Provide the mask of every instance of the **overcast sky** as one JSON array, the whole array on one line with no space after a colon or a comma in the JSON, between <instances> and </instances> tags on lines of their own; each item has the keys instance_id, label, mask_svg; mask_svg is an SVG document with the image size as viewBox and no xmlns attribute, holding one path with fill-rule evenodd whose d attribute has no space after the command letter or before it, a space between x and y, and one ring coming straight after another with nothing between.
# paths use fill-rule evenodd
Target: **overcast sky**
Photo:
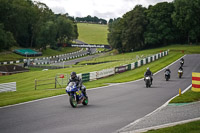
<instances>
[{"instance_id":1,"label":"overcast sky","mask_svg":"<svg viewBox=\"0 0 200 133\"><path fill-rule=\"evenodd\" d=\"M99 18L102 18L108 20L111 18L114 18L121 17L127 12L131 10L138 4L145 6L143 7L148 7L148 5L154 5L157 3L166 1L169 2L174 1L172 0L32 0L35 1L39 1L46 4L54 13L63 13L61 14L67 13L71 16L78 17L86 17L87 15L96 16Z\"/></svg>"}]
</instances>

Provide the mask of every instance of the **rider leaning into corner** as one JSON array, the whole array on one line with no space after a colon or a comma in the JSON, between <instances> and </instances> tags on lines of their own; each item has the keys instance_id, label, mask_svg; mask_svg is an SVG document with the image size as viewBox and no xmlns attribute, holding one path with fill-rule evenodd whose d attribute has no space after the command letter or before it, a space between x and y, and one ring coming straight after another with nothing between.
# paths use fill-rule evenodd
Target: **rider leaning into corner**
<instances>
[{"instance_id":1,"label":"rider leaning into corner","mask_svg":"<svg viewBox=\"0 0 200 133\"><path fill-rule=\"evenodd\" d=\"M184 62L184 58L180 58L182 59L180 60Z\"/></svg>"},{"instance_id":2,"label":"rider leaning into corner","mask_svg":"<svg viewBox=\"0 0 200 133\"><path fill-rule=\"evenodd\" d=\"M148 66L146 73L145 71L144 76L145 77L149 76L151 79L151 83L152 85L153 77L152 79L153 74L150 70Z\"/></svg>"},{"instance_id":3,"label":"rider leaning into corner","mask_svg":"<svg viewBox=\"0 0 200 133\"><path fill-rule=\"evenodd\" d=\"M170 67L166 67L165 72L167 71L171 73L170 69L168 68Z\"/></svg>"},{"instance_id":4,"label":"rider leaning into corner","mask_svg":"<svg viewBox=\"0 0 200 133\"><path fill-rule=\"evenodd\" d=\"M70 78L67 85L71 82L75 82L77 87L80 88L80 89L85 96L87 97L86 91L86 87L82 84L82 80L76 75L76 72L71 72Z\"/></svg>"}]
</instances>

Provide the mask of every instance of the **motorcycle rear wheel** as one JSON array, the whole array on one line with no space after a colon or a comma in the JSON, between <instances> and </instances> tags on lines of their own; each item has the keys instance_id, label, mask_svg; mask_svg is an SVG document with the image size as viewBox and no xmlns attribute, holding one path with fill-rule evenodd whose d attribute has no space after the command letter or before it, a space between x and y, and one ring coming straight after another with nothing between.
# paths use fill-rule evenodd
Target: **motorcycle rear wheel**
<instances>
[{"instance_id":1,"label":"motorcycle rear wheel","mask_svg":"<svg viewBox=\"0 0 200 133\"><path fill-rule=\"evenodd\" d=\"M179 78L183 77L182 76L182 74L179 74Z\"/></svg>"},{"instance_id":2,"label":"motorcycle rear wheel","mask_svg":"<svg viewBox=\"0 0 200 133\"><path fill-rule=\"evenodd\" d=\"M87 97L83 100L82 104L84 105L88 105L88 97Z\"/></svg>"}]
</instances>

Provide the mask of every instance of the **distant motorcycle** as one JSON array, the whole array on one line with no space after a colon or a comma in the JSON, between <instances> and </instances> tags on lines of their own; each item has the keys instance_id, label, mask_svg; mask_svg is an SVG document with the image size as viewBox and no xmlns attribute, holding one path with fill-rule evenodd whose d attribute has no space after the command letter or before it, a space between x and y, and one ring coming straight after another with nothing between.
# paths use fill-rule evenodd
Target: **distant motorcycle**
<instances>
[{"instance_id":1,"label":"distant motorcycle","mask_svg":"<svg viewBox=\"0 0 200 133\"><path fill-rule=\"evenodd\" d=\"M168 71L165 72L165 78L167 82L170 78L170 72Z\"/></svg>"},{"instance_id":2,"label":"distant motorcycle","mask_svg":"<svg viewBox=\"0 0 200 133\"><path fill-rule=\"evenodd\" d=\"M67 92L69 96L69 100L72 107L75 108L77 107L77 104L81 104L82 103L83 105L87 105L88 103L88 97L84 95L80 89L80 88L77 87L75 82L70 82L66 88L66 92Z\"/></svg>"},{"instance_id":3,"label":"distant motorcycle","mask_svg":"<svg viewBox=\"0 0 200 133\"><path fill-rule=\"evenodd\" d=\"M180 62L180 66L183 67L184 63L184 61L182 59Z\"/></svg>"},{"instance_id":4,"label":"distant motorcycle","mask_svg":"<svg viewBox=\"0 0 200 133\"><path fill-rule=\"evenodd\" d=\"M150 76L146 76L144 80L145 80L146 88L151 87L151 77Z\"/></svg>"},{"instance_id":5,"label":"distant motorcycle","mask_svg":"<svg viewBox=\"0 0 200 133\"><path fill-rule=\"evenodd\" d=\"M179 78L181 78L183 74L183 70L180 70L179 68L178 73Z\"/></svg>"}]
</instances>

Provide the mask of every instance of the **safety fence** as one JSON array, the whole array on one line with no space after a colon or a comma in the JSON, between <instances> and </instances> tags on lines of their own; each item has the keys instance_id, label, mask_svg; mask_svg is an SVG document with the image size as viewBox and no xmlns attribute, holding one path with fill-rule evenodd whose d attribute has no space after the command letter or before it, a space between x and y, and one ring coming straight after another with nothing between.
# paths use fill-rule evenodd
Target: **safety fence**
<instances>
[{"instance_id":1,"label":"safety fence","mask_svg":"<svg viewBox=\"0 0 200 133\"><path fill-rule=\"evenodd\" d=\"M123 66L118 66L114 68L105 69L100 71L96 71L87 73L80 74L79 73L80 79L81 77L83 82L95 80L106 77L119 73L120 73L130 70L134 69L149 63L159 59L167 55L168 55L168 51L165 51L160 53L144 58L130 64L122 65Z\"/></svg>"},{"instance_id":2,"label":"safety fence","mask_svg":"<svg viewBox=\"0 0 200 133\"><path fill-rule=\"evenodd\" d=\"M16 91L16 82L11 82L7 83L4 83L0 84L0 94L2 92L15 91Z\"/></svg>"},{"instance_id":3,"label":"safety fence","mask_svg":"<svg viewBox=\"0 0 200 133\"><path fill-rule=\"evenodd\" d=\"M62 73L57 73L55 77L55 78L39 79L40 80L36 79L35 80L35 90L40 89L39 86L44 86L40 88L44 88L45 85L45 88L52 89L57 88L61 88L66 87L67 83L68 83L69 79L70 76L68 74Z\"/></svg>"},{"instance_id":4,"label":"safety fence","mask_svg":"<svg viewBox=\"0 0 200 133\"><path fill-rule=\"evenodd\" d=\"M28 65L41 65L54 63L61 62L63 61L72 59L84 56L86 55L85 53L81 53L82 51L82 49L79 51L66 54L59 55L53 56L45 57L30 59L21 59L16 61L12 61L0 62L0 65L4 65L15 64L21 63L28 62ZM75 55L72 54L79 54L75 56Z\"/></svg>"}]
</instances>

